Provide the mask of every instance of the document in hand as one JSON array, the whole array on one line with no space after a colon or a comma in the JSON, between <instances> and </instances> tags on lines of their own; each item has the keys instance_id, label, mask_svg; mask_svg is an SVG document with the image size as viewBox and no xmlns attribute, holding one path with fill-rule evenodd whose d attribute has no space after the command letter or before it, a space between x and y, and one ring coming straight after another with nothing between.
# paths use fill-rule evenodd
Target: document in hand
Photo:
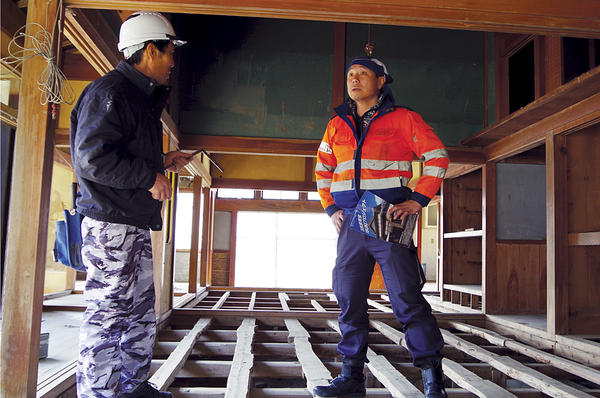
<instances>
[{"instance_id":1,"label":"document in hand","mask_svg":"<svg viewBox=\"0 0 600 398\"><path fill-rule=\"evenodd\" d=\"M409 215L402 219L393 220L387 215L387 211L393 205L369 191L365 191L358 203L352 216L350 227L372 237L399 244L408 248L412 247L412 238L418 214Z\"/></svg>"}]
</instances>

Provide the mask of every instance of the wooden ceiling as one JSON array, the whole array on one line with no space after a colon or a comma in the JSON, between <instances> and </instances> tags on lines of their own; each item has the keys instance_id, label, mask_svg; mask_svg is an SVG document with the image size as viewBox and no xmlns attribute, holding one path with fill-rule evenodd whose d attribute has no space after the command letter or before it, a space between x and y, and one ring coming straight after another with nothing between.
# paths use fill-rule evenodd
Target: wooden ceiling
<instances>
[{"instance_id":1,"label":"wooden ceiling","mask_svg":"<svg viewBox=\"0 0 600 398\"><path fill-rule=\"evenodd\" d=\"M134 10L143 9L163 12L223 15L291 19L331 21L442 28L484 31L600 38L600 9L597 0L573 0L569 2L562 0L445 0L327 0L247 0L243 1L221 0L174 0L168 1L144 0L64 0L67 7L124 10Z\"/></svg>"}]
</instances>

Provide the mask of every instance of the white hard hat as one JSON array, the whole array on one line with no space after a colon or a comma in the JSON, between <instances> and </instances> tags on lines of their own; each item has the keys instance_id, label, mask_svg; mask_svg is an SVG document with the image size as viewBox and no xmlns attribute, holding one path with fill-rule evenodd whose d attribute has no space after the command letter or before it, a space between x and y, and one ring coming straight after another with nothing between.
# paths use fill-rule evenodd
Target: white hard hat
<instances>
[{"instance_id":1,"label":"white hard hat","mask_svg":"<svg viewBox=\"0 0 600 398\"><path fill-rule=\"evenodd\" d=\"M187 43L176 38L174 30L169 20L159 13L155 12L140 11L133 14L121 25L118 46L118 50L126 53L128 58L126 48L134 46L141 48L144 42L155 40L171 40L174 46L178 46Z\"/></svg>"}]
</instances>

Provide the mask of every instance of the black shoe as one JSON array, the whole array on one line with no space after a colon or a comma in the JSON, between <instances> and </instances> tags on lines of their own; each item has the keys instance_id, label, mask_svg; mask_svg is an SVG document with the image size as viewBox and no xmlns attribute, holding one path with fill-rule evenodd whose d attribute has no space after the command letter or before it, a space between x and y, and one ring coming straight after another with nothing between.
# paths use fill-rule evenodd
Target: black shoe
<instances>
[{"instance_id":1,"label":"black shoe","mask_svg":"<svg viewBox=\"0 0 600 398\"><path fill-rule=\"evenodd\" d=\"M360 398L366 396L366 392L364 380L359 380L341 375L331 381L331 383L327 386L318 386L313 389L313 394L319 397Z\"/></svg>"},{"instance_id":2,"label":"black shoe","mask_svg":"<svg viewBox=\"0 0 600 398\"><path fill-rule=\"evenodd\" d=\"M158 390L146 381L139 385L132 391L123 395L122 398L172 398L172 394L170 392L162 391Z\"/></svg>"},{"instance_id":3,"label":"black shoe","mask_svg":"<svg viewBox=\"0 0 600 398\"><path fill-rule=\"evenodd\" d=\"M424 387L424 392L425 398L447 398L447 394L444 388L444 378L442 370L441 364L437 364L434 366L430 366L422 369L422 376Z\"/></svg>"}]
</instances>

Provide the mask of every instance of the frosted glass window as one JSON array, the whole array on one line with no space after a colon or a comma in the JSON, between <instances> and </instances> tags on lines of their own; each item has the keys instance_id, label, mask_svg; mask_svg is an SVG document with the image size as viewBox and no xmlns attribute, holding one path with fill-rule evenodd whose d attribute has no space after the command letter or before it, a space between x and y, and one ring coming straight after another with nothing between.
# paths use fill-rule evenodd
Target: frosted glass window
<instances>
[{"instance_id":1,"label":"frosted glass window","mask_svg":"<svg viewBox=\"0 0 600 398\"><path fill-rule=\"evenodd\" d=\"M306 213L238 212L235 276L235 286L242 287L319 288L331 288L331 274L335 263L337 234L328 216L323 213Z\"/></svg>"},{"instance_id":2,"label":"frosted glass window","mask_svg":"<svg viewBox=\"0 0 600 398\"><path fill-rule=\"evenodd\" d=\"M239 199L254 199L254 190L248 189L241 189L223 188L219 188L217 194L218 198Z\"/></svg>"},{"instance_id":3,"label":"frosted glass window","mask_svg":"<svg viewBox=\"0 0 600 398\"><path fill-rule=\"evenodd\" d=\"M299 191L291 191L271 190L262 190L262 198L265 199L289 200L299 200Z\"/></svg>"},{"instance_id":4,"label":"frosted glass window","mask_svg":"<svg viewBox=\"0 0 600 398\"><path fill-rule=\"evenodd\" d=\"M318 192L308 192L307 195L307 199L310 200L320 200L320 196L319 196Z\"/></svg>"}]
</instances>

